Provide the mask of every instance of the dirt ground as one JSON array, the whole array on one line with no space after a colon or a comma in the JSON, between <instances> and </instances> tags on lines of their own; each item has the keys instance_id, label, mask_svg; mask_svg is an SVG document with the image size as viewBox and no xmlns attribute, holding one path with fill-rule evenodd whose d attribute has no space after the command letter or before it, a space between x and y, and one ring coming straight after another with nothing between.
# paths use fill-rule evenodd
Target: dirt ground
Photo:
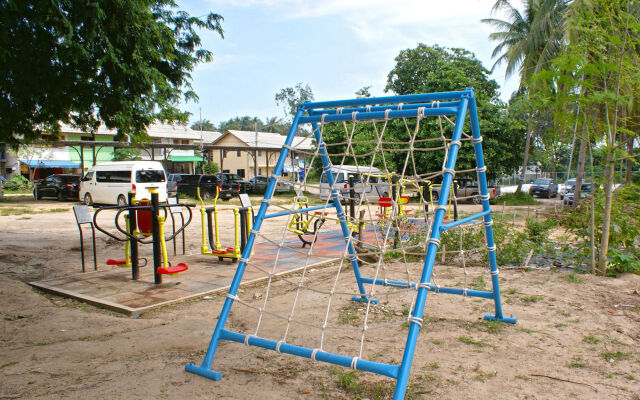
<instances>
[{"instance_id":1,"label":"dirt ground","mask_svg":"<svg viewBox=\"0 0 640 400\"><path fill-rule=\"evenodd\" d=\"M214 369L222 373L222 380L215 382L184 372L185 362L201 363L225 296L221 295L183 303L154 311L134 319L33 289L26 282L80 271L78 235L70 204L17 198L0 203L0 208L27 206L23 214L0 216L0 399L24 398L117 399L377 399L391 398L394 380L230 342L221 342L214 360ZM429 294L412 369L407 399L475 398L484 399L640 399L640 276L627 275L614 279L575 274L567 270L500 270L504 312L519 319L516 326L484 322L481 315L494 312L490 301L443 294ZM319 347L328 299L322 292L330 290L340 263L310 270L298 295L299 273L272 283L265 312L286 316L291 313L291 300L298 294L294 317L304 324L291 324L286 341L313 348ZM407 312L415 291L382 287L375 292L381 303L370 310L361 358L399 364L407 333ZM354 291L352 270L341 270L323 340L323 349L351 356L358 356L362 337L362 305L350 302L348 294ZM229 328L254 335L265 296L265 284L242 288L228 324ZM487 270L479 267L467 268L467 277L460 267L436 266L435 276L439 285L481 287L490 285ZM257 335L280 341L286 329L287 322L264 313ZM121 256L121 246L98 235L100 259ZM197 218L187 232L188 253L198 251L200 225ZM387 273L396 277L406 272L403 265L393 264ZM266 225L267 232L281 232L281 227ZM420 266L412 263L409 268L414 277Z\"/></svg>"}]
</instances>

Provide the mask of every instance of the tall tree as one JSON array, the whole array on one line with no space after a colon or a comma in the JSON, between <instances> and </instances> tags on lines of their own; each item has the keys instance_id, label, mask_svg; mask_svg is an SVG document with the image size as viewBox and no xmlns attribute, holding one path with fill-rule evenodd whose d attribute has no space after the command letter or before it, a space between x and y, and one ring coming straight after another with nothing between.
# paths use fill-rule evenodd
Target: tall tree
<instances>
[{"instance_id":1,"label":"tall tree","mask_svg":"<svg viewBox=\"0 0 640 400\"><path fill-rule=\"evenodd\" d=\"M207 119L203 119L202 121L198 121L193 123L192 122L191 129L199 131L201 130L206 131L217 131L215 124Z\"/></svg>"},{"instance_id":2,"label":"tall tree","mask_svg":"<svg viewBox=\"0 0 640 400\"><path fill-rule=\"evenodd\" d=\"M308 84L298 83L293 87L288 87L280 90L275 96L275 100L277 105L283 108L283 110L287 116L293 117L298 109L299 105L305 102L314 100L314 96L311 88Z\"/></svg>"},{"instance_id":3,"label":"tall tree","mask_svg":"<svg viewBox=\"0 0 640 400\"><path fill-rule=\"evenodd\" d=\"M220 15L210 13L203 18L190 16L177 8L175 0L142 0L134 1L106 0L89 2L82 0L1 0L0 6L0 140L16 145L20 137L27 142L37 140L45 133L56 137L60 132L60 122L69 123L82 129L94 130L103 122L107 128L118 130L118 138L130 135L146 138L146 129L154 120L187 122L188 114L177 109L179 102L197 98L190 85L191 73L198 63L210 61L213 53L202 48L198 30L205 29L223 35Z\"/></svg>"},{"instance_id":4,"label":"tall tree","mask_svg":"<svg viewBox=\"0 0 640 400\"><path fill-rule=\"evenodd\" d=\"M525 8L522 13L507 0L497 0L493 7L492 12L502 11L508 16L506 20L493 18L483 19L482 22L492 25L499 30L489 35L490 39L499 42L492 53L492 57L497 58L493 68L503 63L507 63L506 78L518 71L521 79L520 84L525 102L531 93L529 83L532 76L548 67L549 63L561 50L564 46L565 24L567 10L570 0L527 0L524 4ZM534 124L530 110L527 117L527 126L522 171L516 192L520 192L528 165L531 140Z\"/></svg>"}]
</instances>

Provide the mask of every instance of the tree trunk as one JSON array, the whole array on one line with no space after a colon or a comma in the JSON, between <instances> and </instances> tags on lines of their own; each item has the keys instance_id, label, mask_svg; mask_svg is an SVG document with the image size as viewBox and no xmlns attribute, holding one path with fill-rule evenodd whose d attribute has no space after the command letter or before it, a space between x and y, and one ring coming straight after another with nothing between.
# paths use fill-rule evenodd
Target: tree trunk
<instances>
[{"instance_id":1,"label":"tree trunk","mask_svg":"<svg viewBox=\"0 0 640 400\"><path fill-rule=\"evenodd\" d=\"M586 153L587 147L587 140L584 136L583 138L581 138L577 164L576 181L573 199L573 207L575 208L579 204L582 186L582 183L584 179L584 174Z\"/></svg>"},{"instance_id":2,"label":"tree trunk","mask_svg":"<svg viewBox=\"0 0 640 400\"><path fill-rule=\"evenodd\" d=\"M528 116L527 131L526 138L524 155L523 160L522 171L519 177L519 181L515 193L519 193L522 188L526 174L528 163L528 158L531 138L532 130L532 118L530 114Z\"/></svg>"},{"instance_id":3,"label":"tree trunk","mask_svg":"<svg viewBox=\"0 0 640 400\"><path fill-rule=\"evenodd\" d=\"M633 147L635 139L634 138L630 138L627 143L627 152L629 156L626 161L626 167L625 184L628 188L631 184L632 182L632 178L633 158L632 160L633 152Z\"/></svg>"},{"instance_id":4,"label":"tree trunk","mask_svg":"<svg viewBox=\"0 0 640 400\"><path fill-rule=\"evenodd\" d=\"M600 249L598 267L598 275L605 275L606 271L606 263L608 250L611 216L611 210L615 169L615 164L613 151L608 148L607 152L605 170L604 189L605 203L603 213L602 234L600 242Z\"/></svg>"}]
</instances>

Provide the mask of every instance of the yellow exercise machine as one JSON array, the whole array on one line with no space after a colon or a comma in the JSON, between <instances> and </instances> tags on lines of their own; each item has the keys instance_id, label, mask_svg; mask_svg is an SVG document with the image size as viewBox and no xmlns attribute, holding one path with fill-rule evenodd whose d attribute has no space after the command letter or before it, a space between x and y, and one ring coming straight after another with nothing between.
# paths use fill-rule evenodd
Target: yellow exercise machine
<instances>
[{"instance_id":1,"label":"yellow exercise machine","mask_svg":"<svg viewBox=\"0 0 640 400\"><path fill-rule=\"evenodd\" d=\"M201 205L200 209L202 221L202 239L201 254L213 256L217 256L219 260L230 259L235 263L240 258L245 246L247 238L251 229L253 220L251 207L242 207L233 209L234 217L234 247L222 247L220 240L219 222L217 202L219 195L220 187L217 185L212 207L205 207L204 201L201 197L199 187L197 190L197 196Z\"/></svg>"},{"instance_id":2,"label":"yellow exercise machine","mask_svg":"<svg viewBox=\"0 0 640 400\"><path fill-rule=\"evenodd\" d=\"M317 234L316 234L325 222L328 212L320 211L315 211L312 215L308 212L300 213L294 213L287 230L297 235L302 243L302 249L307 245L311 246L317 239ZM300 194L295 197L296 210L308 208L308 198ZM313 230L309 230L309 229L313 222ZM306 239L311 236L311 240Z\"/></svg>"}]
</instances>

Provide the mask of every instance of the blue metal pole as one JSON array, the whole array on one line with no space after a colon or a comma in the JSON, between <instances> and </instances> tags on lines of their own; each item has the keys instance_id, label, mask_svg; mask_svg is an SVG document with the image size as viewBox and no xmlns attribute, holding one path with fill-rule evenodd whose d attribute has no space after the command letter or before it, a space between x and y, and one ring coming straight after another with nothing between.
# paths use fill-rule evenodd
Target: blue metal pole
<instances>
[{"instance_id":1,"label":"blue metal pole","mask_svg":"<svg viewBox=\"0 0 640 400\"><path fill-rule=\"evenodd\" d=\"M407 110L393 110L386 112L387 111L368 112L356 113L356 120L360 121L369 120L382 120L387 117L391 119L417 117L418 109L409 109ZM425 116L457 115L456 114L458 107L445 107L441 108L425 108L423 111ZM352 121L353 117L352 112L348 114L329 114L324 117L324 122ZM300 123L316 123L321 121L321 115L312 115L312 116L301 117Z\"/></svg>"},{"instance_id":2,"label":"blue metal pole","mask_svg":"<svg viewBox=\"0 0 640 400\"><path fill-rule=\"evenodd\" d=\"M442 225L440 228L440 232L444 232L445 231L453 228L470 222L476 219L483 217L488 214L490 213L490 209L489 211L484 211L464 218L457 221L451 222L447 224Z\"/></svg>"},{"instance_id":3,"label":"blue metal pole","mask_svg":"<svg viewBox=\"0 0 640 400\"><path fill-rule=\"evenodd\" d=\"M247 242L230 287L204 359L200 366L188 363L185 367L185 370L213 380L219 380L222 375L218 372L211 370L212 362L225 325L233 303L233 299L236 295L246 267L246 261L250 257L255 239L255 232L259 231L268 207L268 201L272 198L276 185L276 181L275 176L279 176L282 171L288 152L288 148L292 143L298 128L299 121L302 116L305 108L302 105L298 110L294 118L289 132L272 176L267 187L264 199L255 218L252 230L247 240Z\"/></svg>"},{"instance_id":4,"label":"blue metal pole","mask_svg":"<svg viewBox=\"0 0 640 400\"><path fill-rule=\"evenodd\" d=\"M335 206L332 204L327 204L329 205L316 206L299 209L279 212L275 213L268 214L263 217L266 219L272 218L294 214L302 213L312 211L328 208L332 208Z\"/></svg>"},{"instance_id":5,"label":"blue metal pole","mask_svg":"<svg viewBox=\"0 0 640 400\"><path fill-rule=\"evenodd\" d=\"M470 105L471 129L472 133L477 170L477 174L482 203L483 211L487 213L484 217L485 236L491 273L492 286L495 308L495 315L484 315L485 320L492 320L510 323L516 323L516 319L511 317L505 317L502 311L497 262L496 255L496 248L493 235L491 213L486 175L486 167L484 161L482 147L482 138L480 134L479 124L475 99L473 92L471 90Z\"/></svg>"},{"instance_id":6,"label":"blue metal pole","mask_svg":"<svg viewBox=\"0 0 640 400\"><path fill-rule=\"evenodd\" d=\"M390 96L365 98L342 100L318 102L309 102L305 103L305 109L330 108L341 107L364 106L371 104L391 104L406 103L425 102L459 100L461 96L467 93L466 89L465 91L416 94L408 95Z\"/></svg>"},{"instance_id":7,"label":"blue metal pole","mask_svg":"<svg viewBox=\"0 0 640 400\"><path fill-rule=\"evenodd\" d=\"M367 299L366 292L362 280L358 262L357 259L355 249L350 238L350 233L346 221L346 216L339 199L338 190L334 188L335 181L331 169L332 165L327 152L325 144L322 139L321 133L317 123L313 123L312 128L316 141L319 150L318 153L322 162L323 167L323 171L327 177L328 183L332 189L331 196L341 228L342 233L346 244L350 260L359 290L362 296L354 296L351 300L358 301L370 301L373 303L378 303L378 299Z\"/></svg>"},{"instance_id":8,"label":"blue metal pole","mask_svg":"<svg viewBox=\"0 0 640 400\"><path fill-rule=\"evenodd\" d=\"M423 316L428 289L423 286L430 283L437 250L439 246L440 228L443 222L452 179L460 141L470 95L469 91L465 91L461 98L461 102L458 112L443 176L441 191L433 222L422 274L414 306L403 358L393 399L400 400L404 398L418 334Z\"/></svg>"},{"instance_id":9,"label":"blue metal pole","mask_svg":"<svg viewBox=\"0 0 640 400\"><path fill-rule=\"evenodd\" d=\"M309 115L319 115L326 114L330 115L337 114L350 114L353 112L373 112L384 111L388 109L398 109L399 105L389 104L391 105L363 107L357 107L349 108L338 111L338 109L317 109L309 110ZM448 108L452 107L457 108L460 104L459 100L454 102L434 103L422 103L402 104L401 109L404 110L414 110L423 107L426 109L433 108ZM371 105L376 103L367 103Z\"/></svg>"},{"instance_id":10,"label":"blue metal pole","mask_svg":"<svg viewBox=\"0 0 640 400\"><path fill-rule=\"evenodd\" d=\"M494 297L492 291L482 291L470 289L465 289L467 290L457 288L441 287L432 284L424 286L430 291L437 293L461 295L471 297L478 297L488 299L493 299ZM375 279L367 277L363 277L362 279L364 283L371 283L382 286L389 286L403 288L415 288L417 283L413 282L399 281L393 280Z\"/></svg>"}]
</instances>

